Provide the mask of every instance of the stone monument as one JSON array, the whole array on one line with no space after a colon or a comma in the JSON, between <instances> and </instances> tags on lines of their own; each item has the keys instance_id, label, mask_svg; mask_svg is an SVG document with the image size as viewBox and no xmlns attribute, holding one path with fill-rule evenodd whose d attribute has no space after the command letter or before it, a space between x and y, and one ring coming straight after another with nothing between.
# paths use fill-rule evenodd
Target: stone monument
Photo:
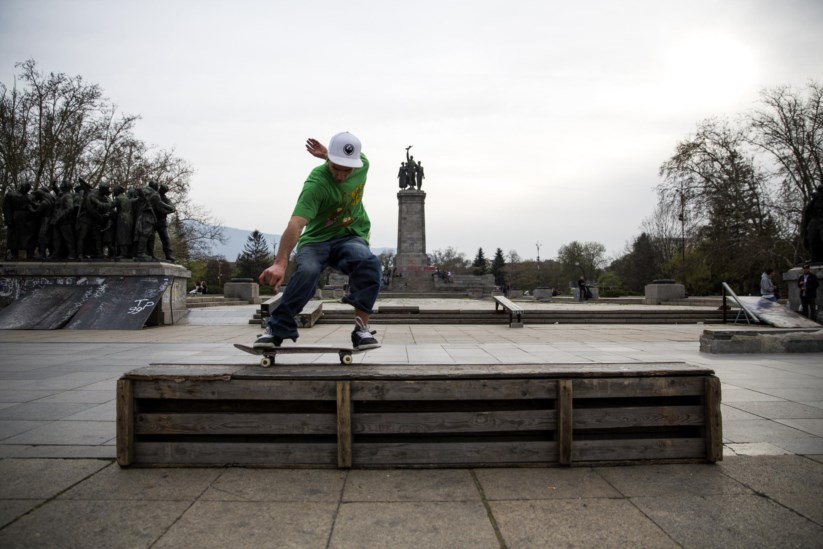
<instances>
[{"instance_id":1,"label":"stone monument","mask_svg":"<svg viewBox=\"0 0 823 549\"><path fill-rule=\"evenodd\" d=\"M432 276L437 268L429 265L426 249L425 208L426 193L418 187L423 178L422 170L418 173L419 163L409 154L410 146L406 150L406 162L402 164L399 179L400 190L397 194L398 200L398 235L397 252L395 258L395 270L391 290L417 292L433 290Z\"/></svg>"}]
</instances>

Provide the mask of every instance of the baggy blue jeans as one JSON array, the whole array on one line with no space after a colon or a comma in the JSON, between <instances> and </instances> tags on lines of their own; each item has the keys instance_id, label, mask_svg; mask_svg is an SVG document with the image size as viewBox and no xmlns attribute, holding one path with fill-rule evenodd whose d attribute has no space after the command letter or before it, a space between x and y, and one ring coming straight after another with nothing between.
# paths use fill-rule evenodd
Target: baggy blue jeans
<instances>
[{"instance_id":1,"label":"baggy blue jeans","mask_svg":"<svg viewBox=\"0 0 823 549\"><path fill-rule=\"evenodd\" d=\"M305 244L300 247L296 256L296 270L289 280L279 304L268 319L268 325L275 336L284 339L298 338L297 324L295 318L315 293L322 272L328 265L349 276L349 293L341 301L369 314L373 314L373 308L379 293L382 275L380 263L361 237L348 236L326 242Z\"/></svg>"}]
</instances>

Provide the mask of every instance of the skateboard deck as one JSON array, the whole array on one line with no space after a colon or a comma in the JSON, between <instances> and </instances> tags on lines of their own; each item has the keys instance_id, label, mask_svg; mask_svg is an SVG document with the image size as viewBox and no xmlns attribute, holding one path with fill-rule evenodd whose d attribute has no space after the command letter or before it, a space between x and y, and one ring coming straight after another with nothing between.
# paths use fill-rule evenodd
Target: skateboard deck
<instances>
[{"instance_id":1,"label":"skateboard deck","mask_svg":"<svg viewBox=\"0 0 823 549\"><path fill-rule=\"evenodd\" d=\"M253 355L262 356L259 364L263 367L268 367L275 363L275 357L279 354L288 354L307 353L324 354L337 353L341 364L351 364L353 361L352 354L363 352L366 350L358 350L348 347L318 346L288 346L265 348L253 348L255 347L239 344L234 344L234 347L240 350Z\"/></svg>"}]
</instances>

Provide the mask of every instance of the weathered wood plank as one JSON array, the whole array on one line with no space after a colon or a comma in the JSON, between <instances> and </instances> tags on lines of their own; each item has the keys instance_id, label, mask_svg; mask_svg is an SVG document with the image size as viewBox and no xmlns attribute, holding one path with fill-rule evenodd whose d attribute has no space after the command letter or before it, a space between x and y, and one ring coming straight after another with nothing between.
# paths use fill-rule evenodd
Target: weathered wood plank
<instances>
[{"instance_id":1,"label":"weathered wood plank","mask_svg":"<svg viewBox=\"0 0 823 549\"><path fill-rule=\"evenodd\" d=\"M721 396L721 391L720 380L714 376L705 378L706 393L704 401L705 409L705 437L707 460L711 462L721 461L723 454L722 431Z\"/></svg>"},{"instance_id":2,"label":"weathered wood plank","mask_svg":"<svg viewBox=\"0 0 823 549\"><path fill-rule=\"evenodd\" d=\"M353 449L353 467L394 466L409 465L413 466L458 465L471 466L521 464L553 463L557 461L555 443L551 441L521 441L517 442L453 442L431 443L405 443L401 442L356 444Z\"/></svg>"},{"instance_id":3,"label":"weathered wood plank","mask_svg":"<svg viewBox=\"0 0 823 549\"><path fill-rule=\"evenodd\" d=\"M557 425L557 431L556 435L558 454L558 463L565 465L570 465L572 460L573 408L573 382L570 380L557 380L557 387L558 397L556 401Z\"/></svg>"},{"instance_id":4,"label":"weathered wood plank","mask_svg":"<svg viewBox=\"0 0 823 549\"><path fill-rule=\"evenodd\" d=\"M131 380L123 379L117 380L116 395L116 420L117 432L116 441L117 449L116 451L117 461L120 466L129 466L134 460L133 449L135 415L134 402L134 386Z\"/></svg>"},{"instance_id":5,"label":"weathered wood plank","mask_svg":"<svg viewBox=\"0 0 823 549\"><path fill-rule=\"evenodd\" d=\"M247 379L332 380L374 380L379 379L396 380L453 379L491 379L552 378L556 379L587 378L638 378L668 376L702 376L715 374L711 369L679 362L653 362L649 363L594 363L538 364L442 364L438 365L400 364L359 364L347 366L332 364L280 364L275 368L264 368L246 365L225 366L225 371L230 373L231 380ZM127 373L126 377L133 379L152 379L156 378L187 379L186 368L214 368L217 372L216 367L157 364Z\"/></svg>"},{"instance_id":6,"label":"weathered wood plank","mask_svg":"<svg viewBox=\"0 0 823 549\"><path fill-rule=\"evenodd\" d=\"M137 442L135 446L135 463L140 464L163 465L223 465L294 466L306 465L335 467L337 463L337 445L333 443L252 443L164 442Z\"/></svg>"},{"instance_id":7,"label":"weathered wood plank","mask_svg":"<svg viewBox=\"0 0 823 549\"><path fill-rule=\"evenodd\" d=\"M135 398L176 399L265 400L333 400L335 396L335 385L334 381L248 380L214 381L192 378L182 381L156 380L136 382Z\"/></svg>"},{"instance_id":8,"label":"weathered wood plank","mask_svg":"<svg viewBox=\"0 0 823 549\"><path fill-rule=\"evenodd\" d=\"M350 468L352 464L352 424L351 391L350 382L338 382L336 387L337 399L337 460L339 468Z\"/></svg>"},{"instance_id":9,"label":"weathered wood plank","mask_svg":"<svg viewBox=\"0 0 823 549\"><path fill-rule=\"evenodd\" d=\"M428 380L411 381L397 380L388 382L378 381L358 381L352 383L352 401L410 400L496 400L519 399L550 399L556 397L556 384L552 381L545 381L532 379L512 380L507 379L461 380Z\"/></svg>"},{"instance_id":10,"label":"weathered wood plank","mask_svg":"<svg viewBox=\"0 0 823 549\"><path fill-rule=\"evenodd\" d=\"M310 300L303 308L299 314L295 318L299 325L304 328L311 328L319 319L322 315L323 307L323 302L319 300Z\"/></svg>"},{"instance_id":11,"label":"weathered wood plank","mask_svg":"<svg viewBox=\"0 0 823 549\"><path fill-rule=\"evenodd\" d=\"M647 439L601 440L576 440L573 449L573 458L575 462L599 461L626 461L672 459L705 459L705 441L701 438L679 438L657 439L651 438Z\"/></svg>"},{"instance_id":12,"label":"weathered wood plank","mask_svg":"<svg viewBox=\"0 0 823 549\"><path fill-rule=\"evenodd\" d=\"M525 411L496 411L450 412L390 413L354 413L352 429L355 434L436 434L459 433L544 431L553 431L556 426L556 413L552 410L529 410Z\"/></svg>"},{"instance_id":13,"label":"weathered wood plank","mask_svg":"<svg viewBox=\"0 0 823 549\"><path fill-rule=\"evenodd\" d=\"M316 435L334 435L336 431L336 422L334 414L290 413L143 413L137 415L135 434L140 435L280 435L293 434Z\"/></svg>"},{"instance_id":14,"label":"weathered wood plank","mask_svg":"<svg viewBox=\"0 0 823 549\"><path fill-rule=\"evenodd\" d=\"M697 405L692 406L648 406L588 409L584 408L574 408L573 429L608 429L638 427L667 426L701 426L705 424L704 407Z\"/></svg>"},{"instance_id":15,"label":"weathered wood plank","mask_svg":"<svg viewBox=\"0 0 823 549\"><path fill-rule=\"evenodd\" d=\"M180 380L195 377L201 380L229 380L233 374L246 368L246 365L202 364L165 364L159 365L153 364L148 366L136 369L125 373L123 377L131 379L165 379Z\"/></svg>"},{"instance_id":16,"label":"weathered wood plank","mask_svg":"<svg viewBox=\"0 0 823 549\"><path fill-rule=\"evenodd\" d=\"M625 378L603 379L583 379L575 380L574 385L575 398L609 398L642 397L689 396L703 396L705 389L703 378L699 377L667 377L654 378Z\"/></svg>"}]
</instances>

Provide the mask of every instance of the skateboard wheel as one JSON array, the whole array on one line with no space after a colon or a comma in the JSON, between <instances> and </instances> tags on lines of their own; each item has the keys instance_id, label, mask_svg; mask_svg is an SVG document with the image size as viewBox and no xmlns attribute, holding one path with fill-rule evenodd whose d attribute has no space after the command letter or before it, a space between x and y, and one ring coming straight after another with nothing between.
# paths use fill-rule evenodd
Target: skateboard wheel
<instances>
[{"instance_id":1,"label":"skateboard wheel","mask_svg":"<svg viewBox=\"0 0 823 549\"><path fill-rule=\"evenodd\" d=\"M273 361L270 357L266 356L266 357L261 358L260 363L261 367L262 367L266 368L271 366Z\"/></svg>"},{"instance_id":2,"label":"skateboard wheel","mask_svg":"<svg viewBox=\"0 0 823 549\"><path fill-rule=\"evenodd\" d=\"M349 353L340 353L340 362L347 365L351 364L353 361L352 355Z\"/></svg>"}]
</instances>

